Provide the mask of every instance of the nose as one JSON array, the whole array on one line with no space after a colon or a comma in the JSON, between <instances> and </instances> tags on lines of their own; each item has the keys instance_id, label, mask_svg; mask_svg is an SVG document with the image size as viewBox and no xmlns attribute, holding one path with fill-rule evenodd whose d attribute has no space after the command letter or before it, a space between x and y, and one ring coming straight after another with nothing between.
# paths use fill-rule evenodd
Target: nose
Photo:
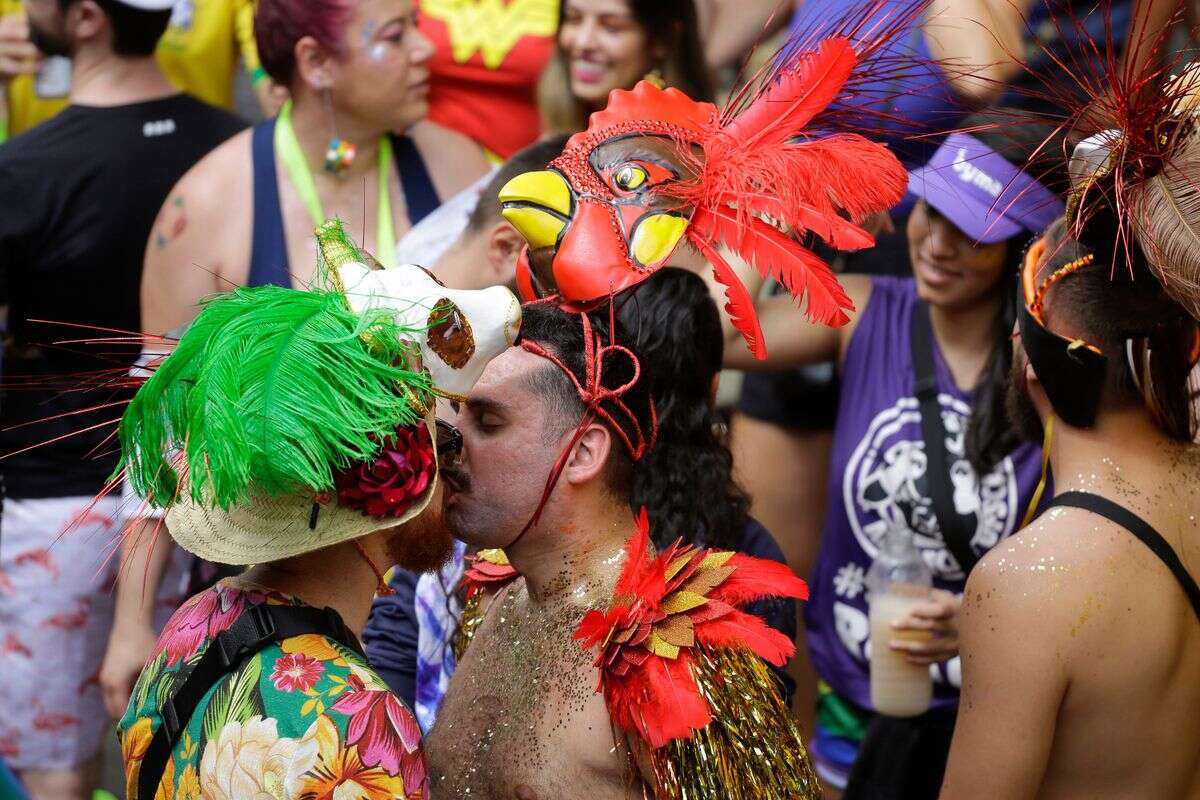
<instances>
[{"instance_id":1,"label":"nose","mask_svg":"<svg viewBox=\"0 0 1200 800\"><path fill-rule=\"evenodd\" d=\"M564 42L564 48L573 54L595 47L598 27L596 18L589 16L580 21L575 27L574 34L571 38L569 44Z\"/></svg>"},{"instance_id":2,"label":"nose","mask_svg":"<svg viewBox=\"0 0 1200 800\"><path fill-rule=\"evenodd\" d=\"M411 41L409 52L410 63L414 65L422 65L428 62L433 56L435 51L435 46L428 37L426 37L415 25L408 34Z\"/></svg>"},{"instance_id":3,"label":"nose","mask_svg":"<svg viewBox=\"0 0 1200 800\"><path fill-rule=\"evenodd\" d=\"M943 219L931 219L928 224L927 240L929 244L929 252L931 257L942 259L951 259L955 257L958 251L958 245L961 239L961 234L951 223Z\"/></svg>"}]
</instances>

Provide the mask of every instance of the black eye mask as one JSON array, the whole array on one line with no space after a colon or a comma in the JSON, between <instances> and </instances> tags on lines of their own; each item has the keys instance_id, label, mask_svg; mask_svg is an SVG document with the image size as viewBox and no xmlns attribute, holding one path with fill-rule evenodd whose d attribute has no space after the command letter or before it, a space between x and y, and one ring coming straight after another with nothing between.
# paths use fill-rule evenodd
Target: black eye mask
<instances>
[{"instance_id":1,"label":"black eye mask","mask_svg":"<svg viewBox=\"0 0 1200 800\"><path fill-rule=\"evenodd\" d=\"M1089 428L1094 422L1106 376L1108 359L1085 343L1071 341L1048 330L1035 318L1026 304L1022 304L1018 311L1018 323L1022 344L1028 359L1045 391L1057 416L1072 427Z\"/></svg>"},{"instance_id":2,"label":"black eye mask","mask_svg":"<svg viewBox=\"0 0 1200 800\"><path fill-rule=\"evenodd\" d=\"M1045 240L1038 240L1027 252L1021 278L1022 301L1018 310L1018 324L1021 341L1029 362L1043 387L1056 415L1072 427L1087 428L1093 426L1107 374L1108 359L1099 349L1081 340L1071 340L1047 329L1041 319L1040 304L1042 299L1033 289L1037 266L1045 250ZM1053 282L1053 276L1043 284L1042 296ZM1066 274L1082 265L1076 264L1059 271Z\"/></svg>"}]
</instances>

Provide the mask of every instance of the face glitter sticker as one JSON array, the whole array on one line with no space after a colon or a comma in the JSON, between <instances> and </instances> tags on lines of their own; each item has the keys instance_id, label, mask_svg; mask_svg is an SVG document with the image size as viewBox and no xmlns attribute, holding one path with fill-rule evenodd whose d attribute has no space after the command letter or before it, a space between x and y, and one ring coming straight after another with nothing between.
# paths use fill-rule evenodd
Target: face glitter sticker
<instances>
[{"instance_id":1,"label":"face glitter sticker","mask_svg":"<svg viewBox=\"0 0 1200 800\"><path fill-rule=\"evenodd\" d=\"M364 23L360 35L361 46L366 49L370 44L378 27L378 22L373 18L369 18Z\"/></svg>"},{"instance_id":2,"label":"face glitter sticker","mask_svg":"<svg viewBox=\"0 0 1200 800\"><path fill-rule=\"evenodd\" d=\"M370 59L375 62L379 63L385 60L387 56L387 45L381 41L371 46L368 54Z\"/></svg>"}]
</instances>

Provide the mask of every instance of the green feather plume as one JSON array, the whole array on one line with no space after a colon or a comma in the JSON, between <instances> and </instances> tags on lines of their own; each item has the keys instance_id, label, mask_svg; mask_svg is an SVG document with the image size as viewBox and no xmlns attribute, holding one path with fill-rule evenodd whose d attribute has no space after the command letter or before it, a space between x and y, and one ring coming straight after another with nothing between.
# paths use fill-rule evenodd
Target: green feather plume
<instances>
[{"instance_id":1,"label":"green feather plume","mask_svg":"<svg viewBox=\"0 0 1200 800\"><path fill-rule=\"evenodd\" d=\"M273 494L332 489L334 470L376 455L379 438L420 419L406 398L405 387L421 395L431 390L428 375L408 368L409 357L419 352L413 340L421 331L397 324L392 314L382 309L359 316L349 309L342 293L265 286L241 289L209 299L176 348L138 392L120 422L122 458L133 487L161 508L175 502L184 470L192 500L225 508L248 499L250 487ZM171 450L185 452L183 471L171 462Z\"/></svg>"}]
</instances>

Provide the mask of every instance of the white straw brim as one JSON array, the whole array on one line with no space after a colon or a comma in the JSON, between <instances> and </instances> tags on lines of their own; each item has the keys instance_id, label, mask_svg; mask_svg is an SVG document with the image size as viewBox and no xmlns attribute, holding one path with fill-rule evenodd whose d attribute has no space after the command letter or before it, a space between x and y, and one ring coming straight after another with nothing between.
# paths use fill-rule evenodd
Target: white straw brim
<instances>
[{"instance_id":1,"label":"white straw brim","mask_svg":"<svg viewBox=\"0 0 1200 800\"><path fill-rule=\"evenodd\" d=\"M422 512L428 505L436 489L437 474L421 496L401 517L373 517L333 502L320 506L314 526L310 528L313 506L312 496L290 495L280 496L254 495L250 502L224 509L197 504L189 499L182 500L167 511L167 525L172 538L185 550L209 561L232 565L248 565L280 560L362 537L377 531L402 525ZM434 446L436 459L436 433L431 422L426 419Z\"/></svg>"}]
</instances>

